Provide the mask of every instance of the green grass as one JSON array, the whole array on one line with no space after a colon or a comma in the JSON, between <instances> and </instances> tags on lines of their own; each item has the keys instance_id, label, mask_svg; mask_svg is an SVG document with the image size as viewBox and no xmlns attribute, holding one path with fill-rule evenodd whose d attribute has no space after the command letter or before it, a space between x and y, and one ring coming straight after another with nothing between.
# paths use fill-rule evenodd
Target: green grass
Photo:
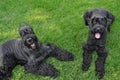
<instances>
[{"instance_id":1,"label":"green grass","mask_svg":"<svg viewBox=\"0 0 120 80\"><path fill-rule=\"evenodd\" d=\"M93 56L93 60L90 68L87 72L83 72L81 69L82 57L82 52L83 52L81 47L82 43L87 41L87 37L88 29L89 28L84 25L83 16L84 12L90 9L97 8L103 8L107 9L113 13L116 17L116 21L115 22L111 27L111 31L108 35L107 44L107 49L109 52L109 56L107 57L105 71L106 69L106 72L105 77L101 80L120 80L120 45L119 47L120 41L120 26L119 28L120 22L120 8L119 0L5 0L1 0L0 3L0 44L1 44L8 40L20 37L18 33L18 24L22 22L23 21L27 21L33 28L40 41L44 43L45 44L49 42L56 44L58 46L71 52L75 55L75 61L71 62L62 62L57 60L53 58L49 58L46 62L53 64L60 72L60 76L55 79L56 80L97 80L97 78L95 75L95 65L94 63L97 57L96 53ZM13 71L13 75L11 79L12 80L53 80L51 79L52 78L35 75L25 72L23 66L17 66Z\"/></svg>"}]
</instances>

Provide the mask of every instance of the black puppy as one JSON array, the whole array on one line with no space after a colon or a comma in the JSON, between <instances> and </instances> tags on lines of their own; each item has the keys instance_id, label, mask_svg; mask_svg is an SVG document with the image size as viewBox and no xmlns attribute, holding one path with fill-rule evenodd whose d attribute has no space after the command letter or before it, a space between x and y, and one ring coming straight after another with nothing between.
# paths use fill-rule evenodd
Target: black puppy
<instances>
[{"instance_id":1,"label":"black puppy","mask_svg":"<svg viewBox=\"0 0 120 80\"><path fill-rule=\"evenodd\" d=\"M19 64L24 66L26 71L31 73L45 76L49 76L54 78L58 76L59 72L50 64L44 63L43 60L44 60L50 56L52 56L58 59L58 60L65 61L70 61L74 60L74 56L70 53L64 50L62 50L54 45L53 44L49 44L46 46L44 45L40 42L38 40L31 27L27 26L24 27L19 29L20 34L22 38L18 39L14 39L6 42L1 46L0 47L0 80L9 80L9 77L12 76L12 70L16 65L20 65Z\"/></svg>"},{"instance_id":2,"label":"black puppy","mask_svg":"<svg viewBox=\"0 0 120 80\"><path fill-rule=\"evenodd\" d=\"M97 52L98 57L95 63L96 65L96 75L100 78L102 78L103 77L105 73L104 66L105 60L108 54L108 53L105 48L106 40L107 36L107 32L110 31L110 26L113 22L115 17L108 11L103 9L95 9L85 12L84 17L85 25L88 25L89 26L89 30L88 39L87 43L83 45L83 51L84 49L83 55L83 59L82 70L87 71L90 65L92 58L92 52L95 51Z\"/></svg>"}]
</instances>

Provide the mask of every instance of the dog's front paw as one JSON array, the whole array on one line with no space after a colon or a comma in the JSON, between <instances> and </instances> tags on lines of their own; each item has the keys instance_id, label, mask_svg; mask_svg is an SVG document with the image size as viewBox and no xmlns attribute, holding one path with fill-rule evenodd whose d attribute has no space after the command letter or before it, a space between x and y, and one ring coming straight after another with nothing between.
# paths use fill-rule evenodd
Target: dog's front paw
<instances>
[{"instance_id":1,"label":"dog's front paw","mask_svg":"<svg viewBox=\"0 0 120 80\"><path fill-rule=\"evenodd\" d=\"M73 61L74 59L74 55L71 53L67 51L60 48L53 44L47 44L47 46L49 46L52 51L51 52L49 55L54 57L58 59L58 60L65 61Z\"/></svg>"},{"instance_id":2,"label":"dog's front paw","mask_svg":"<svg viewBox=\"0 0 120 80\"><path fill-rule=\"evenodd\" d=\"M38 68L41 68L39 70L40 72L39 73L45 76L50 76L51 78L55 78L59 76L59 71L55 68L54 67L54 66L50 64L45 64L45 63L41 65L42 66ZM41 73L41 71L42 71L42 72Z\"/></svg>"},{"instance_id":3,"label":"dog's front paw","mask_svg":"<svg viewBox=\"0 0 120 80\"><path fill-rule=\"evenodd\" d=\"M82 70L84 71L88 71L89 67L88 65L82 64Z\"/></svg>"},{"instance_id":4,"label":"dog's front paw","mask_svg":"<svg viewBox=\"0 0 120 80\"><path fill-rule=\"evenodd\" d=\"M74 59L74 55L68 52L63 50L62 52L62 50L57 52L55 57L59 60L64 61L73 61Z\"/></svg>"},{"instance_id":5,"label":"dog's front paw","mask_svg":"<svg viewBox=\"0 0 120 80\"><path fill-rule=\"evenodd\" d=\"M67 60L69 61L73 61L74 59L74 55L70 53L68 53L68 57Z\"/></svg>"},{"instance_id":6,"label":"dog's front paw","mask_svg":"<svg viewBox=\"0 0 120 80\"><path fill-rule=\"evenodd\" d=\"M57 71L52 72L50 75L52 78L55 78L59 76L59 72Z\"/></svg>"},{"instance_id":7,"label":"dog's front paw","mask_svg":"<svg viewBox=\"0 0 120 80\"><path fill-rule=\"evenodd\" d=\"M96 74L96 76L100 79L104 77L105 72L103 71L97 71Z\"/></svg>"}]
</instances>

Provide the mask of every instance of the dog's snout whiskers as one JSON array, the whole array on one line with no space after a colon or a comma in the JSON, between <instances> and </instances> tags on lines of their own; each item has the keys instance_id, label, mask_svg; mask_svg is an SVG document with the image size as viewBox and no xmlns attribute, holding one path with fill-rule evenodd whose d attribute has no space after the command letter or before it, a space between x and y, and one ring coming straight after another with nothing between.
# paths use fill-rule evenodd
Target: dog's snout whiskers
<instances>
[{"instance_id":1,"label":"dog's snout whiskers","mask_svg":"<svg viewBox=\"0 0 120 80\"><path fill-rule=\"evenodd\" d=\"M31 43L33 42L32 38L28 38L27 40L30 44Z\"/></svg>"},{"instance_id":2,"label":"dog's snout whiskers","mask_svg":"<svg viewBox=\"0 0 120 80\"><path fill-rule=\"evenodd\" d=\"M100 30L99 26L96 30L98 33Z\"/></svg>"}]
</instances>

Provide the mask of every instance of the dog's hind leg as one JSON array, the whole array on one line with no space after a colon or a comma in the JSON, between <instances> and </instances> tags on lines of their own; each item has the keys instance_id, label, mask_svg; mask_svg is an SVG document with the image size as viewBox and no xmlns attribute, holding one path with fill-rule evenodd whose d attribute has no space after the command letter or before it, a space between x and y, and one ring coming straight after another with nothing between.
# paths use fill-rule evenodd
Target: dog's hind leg
<instances>
[{"instance_id":1,"label":"dog's hind leg","mask_svg":"<svg viewBox=\"0 0 120 80\"><path fill-rule=\"evenodd\" d=\"M87 44L84 44L83 47L83 56L82 69L83 71L87 71L89 69L92 59L92 53L94 49L91 48L93 47Z\"/></svg>"},{"instance_id":2,"label":"dog's hind leg","mask_svg":"<svg viewBox=\"0 0 120 80\"><path fill-rule=\"evenodd\" d=\"M50 64L44 63L40 63L42 64L31 65L25 64L25 66L24 66L26 71L34 74L45 76L49 76L53 78L56 78L59 74L59 72Z\"/></svg>"},{"instance_id":3,"label":"dog's hind leg","mask_svg":"<svg viewBox=\"0 0 120 80\"><path fill-rule=\"evenodd\" d=\"M47 46L49 46L52 50L49 55L50 56L54 57L59 60L62 61L73 61L74 59L74 55L69 52L65 50L63 50L53 44L47 44Z\"/></svg>"},{"instance_id":4,"label":"dog's hind leg","mask_svg":"<svg viewBox=\"0 0 120 80\"><path fill-rule=\"evenodd\" d=\"M12 75L12 69L15 67L16 63L14 57L10 55L5 55L3 59L3 66L0 67L0 80L9 80L9 79Z\"/></svg>"},{"instance_id":5,"label":"dog's hind leg","mask_svg":"<svg viewBox=\"0 0 120 80\"><path fill-rule=\"evenodd\" d=\"M96 65L96 74L98 77L99 78L103 78L105 73L104 66L106 58L108 54L108 52L104 49L106 48L99 48L101 49L97 50L98 57L95 63Z\"/></svg>"}]
</instances>

